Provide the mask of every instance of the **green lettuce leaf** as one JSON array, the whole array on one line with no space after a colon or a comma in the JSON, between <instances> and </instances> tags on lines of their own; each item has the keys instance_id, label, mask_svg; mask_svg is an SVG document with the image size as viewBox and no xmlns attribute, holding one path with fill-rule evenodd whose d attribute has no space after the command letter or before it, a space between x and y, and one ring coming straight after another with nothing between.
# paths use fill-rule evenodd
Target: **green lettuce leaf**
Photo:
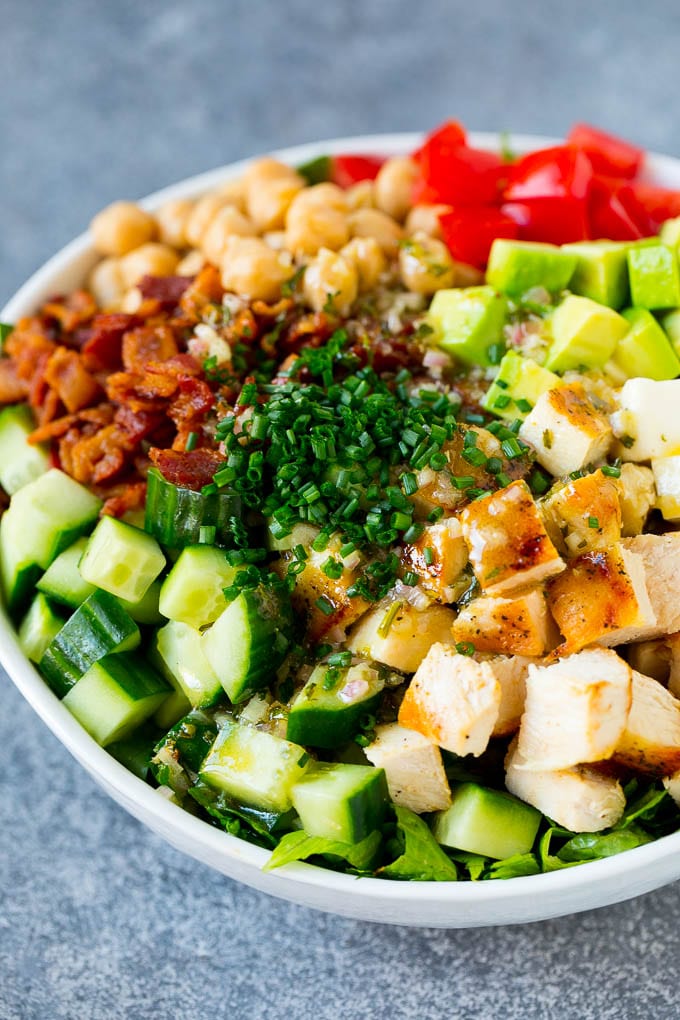
<instances>
[{"instance_id":1,"label":"green lettuce leaf","mask_svg":"<svg viewBox=\"0 0 680 1020\"><path fill-rule=\"evenodd\" d=\"M484 856L469 852L456 850L451 852L451 857L458 863L459 863L467 870L470 880L476 881L481 878L485 868L490 863L490 859Z\"/></svg>"},{"instance_id":2,"label":"green lettuce leaf","mask_svg":"<svg viewBox=\"0 0 680 1020\"><path fill-rule=\"evenodd\" d=\"M455 863L449 858L436 841L425 821L412 811L395 805L395 811L398 828L403 836L404 843L401 855L393 862L379 869L379 874L384 877L420 881L452 881L457 879L457 871Z\"/></svg>"},{"instance_id":3,"label":"green lettuce leaf","mask_svg":"<svg viewBox=\"0 0 680 1020\"><path fill-rule=\"evenodd\" d=\"M534 853L526 853L517 855L492 863L484 877L490 879L506 879L538 874L542 869Z\"/></svg>"},{"instance_id":4,"label":"green lettuce leaf","mask_svg":"<svg viewBox=\"0 0 680 1020\"><path fill-rule=\"evenodd\" d=\"M581 861L564 861L554 853L551 852L551 843L554 838L562 839L567 838L572 838L574 834L569 831L558 826L550 826L543 835L540 840L538 848L538 856L541 866L542 872L550 872L574 866Z\"/></svg>"},{"instance_id":5,"label":"green lettuce leaf","mask_svg":"<svg viewBox=\"0 0 680 1020\"><path fill-rule=\"evenodd\" d=\"M268 871L296 861L306 860L310 857L322 855L345 861L357 872L366 873L370 871L382 838L377 829L358 844L350 844L321 837L311 836L301 830L285 834L262 869Z\"/></svg>"},{"instance_id":6,"label":"green lettuce leaf","mask_svg":"<svg viewBox=\"0 0 680 1020\"><path fill-rule=\"evenodd\" d=\"M289 819L290 813L283 815L271 812L261 811L235 803L224 792L219 792L199 783L188 790L190 796L229 833L270 849L276 845L277 837L273 831L283 826Z\"/></svg>"},{"instance_id":7,"label":"green lettuce leaf","mask_svg":"<svg viewBox=\"0 0 680 1020\"><path fill-rule=\"evenodd\" d=\"M565 862L579 862L590 861L605 858L642 845L651 842L652 838L640 828L632 825L624 829L616 829L606 833L582 833L572 837L559 851L556 857Z\"/></svg>"}]
</instances>

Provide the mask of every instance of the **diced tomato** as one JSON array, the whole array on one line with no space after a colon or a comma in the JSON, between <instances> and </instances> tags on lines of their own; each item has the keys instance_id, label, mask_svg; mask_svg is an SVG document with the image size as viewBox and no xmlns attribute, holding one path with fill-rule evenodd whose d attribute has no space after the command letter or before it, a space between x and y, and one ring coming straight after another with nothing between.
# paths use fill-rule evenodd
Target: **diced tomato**
<instances>
[{"instance_id":1,"label":"diced tomato","mask_svg":"<svg viewBox=\"0 0 680 1020\"><path fill-rule=\"evenodd\" d=\"M430 149L439 152L452 151L467 143L466 131L458 121L447 121L428 135L422 145L412 153L412 158L419 163Z\"/></svg>"},{"instance_id":2,"label":"diced tomato","mask_svg":"<svg viewBox=\"0 0 680 1020\"><path fill-rule=\"evenodd\" d=\"M509 201L522 201L526 200L564 198L585 199L593 178L593 170L589 159L584 153L569 146L562 145L535 151L523 157L509 169L509 182L504 192L505 199Z\"/></svg>"},{"instance_id":3,"label":"diced tomato","mask_svg":"<svg viewBox=\"0 0 680 1020\"><path fill-rule=\"evenodd\" d=\"M588 156L596 172L613 177L633 179L641 169L644 159L644 151L626 141L587 124L575 124L567 137L567 144L576 147Z\"/></svg>"},{"instance_id":4,"label":"diced tomato","mask_svg":"<svg viewBox=\"0 0 680 1020\"><path fill-rule=\"evenodd\" d=\"M361 181L368 180L374 180L385 160L383 157L362 156L348 154L333 156L331 177L332 181L341 188L346 189Z\"/></svg>"},{"instance_id":5,"label":"diced tomato","mask_svg":"<svg viewBox=\"0 0 680 1020\"><path fill-rule=\"evenodd\" d=\"M519 233L518 225L514 220L495 208L481 207L463 207L441 214L440 221L445 241L454 259L461 262L481 268L485 267L493 240L498 237L509 238L517 238Z\"/></svg>"},{"instance_id":6,"label":"diced tomato","mask_svg":"<svg viewBox=\"0 0 680 1020\"><path fill-rule=\"evenodd\" d=\"M648 216L643 208L637 201L631 185L602 178L597 178L593 181L588 201L589 237L596 239L608 239L618 241L636 240L648 234L653 233Z\"/></svg>"},{"instance_id":7,"label":"diced tomato","mask_svg":"<svg viewBox=\"0 0 680 1020\"><path fill-rule=\"evenodd\" d=\"M680 216L680 191L642 182L635 182L630 185L630 190L639 207L643 209L650 219L650 233L655 233L657 229L665 220Z\"/></svg>"},{"instance_id":8,"label":"diced tomato","mask_svg":"<svg viewBox=\"0 0 680 1020\"><path fill-rule=\"evenodd\" d=\"M519 236L522 240L542 241L557 244L562 244L586 239L590 236L589 231L588 206L586 200L567 196L529 199L522 202L510 202L503 205L500 210L517 224Z\"/></svg>"},{"instance_id":9,"label":"diced tomato","mask_svg":"<svg viewBox=\"0 0 680 1020\"><path fill-rule=\"evenodd\" d=\"M497 154L465 146L460 146L456 149L444 151L427 150L420 159L421 179L416 185L413 196L415 202L443 203L458 206L480 206L493 204L498 200L501 184L508 167Z\"/></svg>"}]
</instances>

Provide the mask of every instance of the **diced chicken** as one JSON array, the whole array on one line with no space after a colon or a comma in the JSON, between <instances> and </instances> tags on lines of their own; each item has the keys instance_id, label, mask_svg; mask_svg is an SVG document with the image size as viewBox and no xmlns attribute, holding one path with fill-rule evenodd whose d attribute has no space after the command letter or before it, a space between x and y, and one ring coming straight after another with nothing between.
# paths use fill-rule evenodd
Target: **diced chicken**
<instances>
[{"instance_id":1,"label":"diced chicken","mask_svg":"<svg viewBox=\"0 0 680 1020\"><path fill-rule=\"evenodd\" d=\"M323 569L323 565L333 554L332 550L327 549L322 552L310 550L304 569L297 576L291 599L295 612L307 619L307 634L312 643L327 636L335 640L342 640L346 631L366 612L371 604L359 596L349 596L348 590L359 576L358 570L345 567L340 577L336 579L328 577ZM284 574L293 553L284 553L280 563L280 573Z\"/></svg>"},{"instance_id":2,"label":"diced chicken","mask_svg":"<svg viewBox=\"0 0 680 1020\"><path fill-rule=\"evenodd\" d=\"M639 462L680 453L680 379L661 381L638 377L627 380L618 395L619 408L610 418L616 436L621 440L618 452L625 461Z\"/></svg>"},{"instance_id":3,"label":"diced chicken","mask_svg":"<svg viewBox=\"0 0 680 1020\"><path fill-rule=\"evenodd\" d=\"M680 702L657 681L633 670L632 679L632 702L625 729L614 754L614 758L618 763L654 776L667 776L680 769Z\"/></svg>"},{"instance_id":4,"label":"diced chicken","mask_svg":"<svg viewBox=\"0 0 680 1020\"><path fill-rule=\"evenodd\" d=\"M384 600L362 618L349 635L347 647L355 653L408 673L416 671L434 643L453 644L454 640L451 630L455 617L454 610L433 603L421 611L406 601L399 602L395 610L395 600Z\"/></svg>"},{"instance_id":5,"label":"diced chicken","mask_svg":"<svg viewBox=\"0 0 680 1020\"><path fill-rule=\"evenodd\" d=\"M402 559L405 566L419 575L423 587L443 602L454 601L452 586L459 578L468 560L468 552L459 520L455 516L434 524L427 526L418 541L404 548Z\"/></svg>"},{"instance_id":6,"label":"diced chicken","mask_svg":"<svg viewBox=\"0 0 680 1020\"><path fill-rule=\"evenodd\" d=\"M653 459L651 463L657 496L656 505L661 512L665 520L676 523L680 522L680 454L673 456Z\"/></svg>"},{"instance_id":7,"label":"diced chicken","mask_svg":"<svg viewBox=\"0 0 680 1020\"><path fill-rule=\"evenodd\" d=\"M666 635L680 631L680 530L661 535L647 534L624 540L623 545L626 550L641 558L650 602L657 619L656 633L645 635L649 637Z\"/></svg>"},{"instance_id":8,"label":"diced chicken","mask_svg":"<svg viewBox=\"0 0 680 1020\"><path fill-rule=\"evenodd\" d=\"M668 687L671 669L672 655L669 639L658 638L630 644L626 651L627 660L632 669L652 678Z\"/></svg>"},{"instance_id":9,"label":"diced chicken","mask_svg":"<svg viewBox=\"0 0 680 1020\"><path fill-rule=\"evenodd\" d=\"M518 750L525 763L524 768L539 771L562 769L610 758L622 739L631 703L631 669L613 650L589 649L544 666L530 665L526 685L526 701L519 732Z\"/></svg>"},{"instance_id":10,"label":"diced chicken","mask_svg":"<svg viewBox=\"0 0 680 1020\"><path fill-rule=\"evenodd\" d=\"M476 576L484 592L503 595L524 587L532 587L561 572L565 566L547 534L531 492L524 481L516 481L510 485L470 504L463 510L460 517L464 535L469 551L469 557Z\"/></svg>"},{"instance_id":11,"label":"diced chicken","mask_svg":"<svg viewBox=\"0 0 680 1020\"><path fill-rule=\"evenodd\" d=\"M547 605L545 594L542 589L534 589L527 592L506 598L490 595L478 597L462 608L453 625L453 634L457 642L471 643L477 651L538 657L553 649L558 642L559 635Z\"/></svg>"},{"instance_id":12,"label":"diced chicken","mask_svg":"<svg viewBox=\"0 0 680 1020\"><path fill-rule=\"evenodd\" d=\"M668 679L668 688L671 694L677 698L680 698L680 632L666 637L665 641L669 648L671 654L670 667Z\"/></svg>"},{"instance_id":13,"label":"diced chicken","mask_svg":"<svg viewBox=\"0 0 680 1020\"><path fill-rule=\"evenodd\" d=\"M519 727L524 708L526 696L526 680L530 663L539 664L541 660L518 655L510 656L476 656L477 660L487 662L501 687L501 699L498 716L492 733L493 737L507 736L516 732Z\"/></svg>"},{"instance_id":14,"label":"diced chicken","mask_svg":"<svg viewBox=\"0 0 680 1020\"><path fill-rule=\"evenodd\" d=\"M375 766L384 769L391 798L397 804L418 813L447 809L451 803L451 790L444 770L440 748L416 730L406 728L395 722L376 727L374 741L364 749L366 757Z\"/></svg>"},{"instance_id":15,"label":"diced chicken","mask_svg":"<svg viewBox=\"0 0 680 1020\"><path fill-rule=\"evenodd\" d=\"M477 662L445 645L437 644L432 647L419 667L406 692L399 711L400 725L416 730L443 748L461 756L469 754L479 756L486 749L498 716L501 699L501 688L490 666L484 662Z\"/></svg>"},{"instance_id":16,"label":"diced chicken","mask_svg":"<svg viewBox=\"0 0 680 1020\"><path fill-rule=\"evenodd\" d=\"M664 778L663 781L663 785L677 805L680 807L680 769L671 775Z\"/></svg>"},{"instance_id":17,"label":"diced chicken","mask_svg":"<svg viewBox=\"0 0 680 1020\"><path fill-rule=\"evenodd\" d=\"M538 462L552 474L561 477L605 458L612 442L613 434L607 417L596 409L579 382L549 390L541 395L521 426L519 436L535 449Z\"/></svg>"},{"instance_id":18,"label":"diced chicken","mask_svg":"<svg viewBox=\"0 0 680 1020\"><path fill-rule=\"evenodd\" d=\"M659 632L658 622L648 594L642 558L620 544L609 549L586 553L570 561L567 570L548 585L548 605L565 639L562 652L574 652L593 643L609 646L655 637Z\"/></svg>"},{"instance_id":19,"label":"diced chicken","mask_svg":"<svg viewBox=\"0 0 680 1020\"><path fill-rule=\"evenodd\" d=\"M622 536L627 537L635 536L641 533L651 510L656 502L656 492L653 473L650 468L630 463L626 463L621 466L620 477L617 481L620 495L620 503L622 515Z\"/></svg>"},{"instance_id":20,"label":"diced chicken","mask_svg":"<svg viewBox=\"0 0 680 1020\"><path fill-rule=\"evenodd\" d=\"M601 469L568 482L556 491L551 492L539 505L548 534L559 552L568 556L575 556L591 550L606 548L620 541L622 518L618 485L616 481L603 475Z\"/></svg>"},{"instance_id":21,"label":"diced chicken","mask_svg":"<svg viewBox=\"0 0 680 1020\"><path fill-rule=\"evenodd\" d=\"M586 765L551 771L533 771L525 768L525 762L517 751L516 740L511 744L506 761L506 787L513 794L536 808L560 825L574 832L597 832L614 825L621 817L625 808L625 798L620 782Z\"/></svg>"}]
</instances>

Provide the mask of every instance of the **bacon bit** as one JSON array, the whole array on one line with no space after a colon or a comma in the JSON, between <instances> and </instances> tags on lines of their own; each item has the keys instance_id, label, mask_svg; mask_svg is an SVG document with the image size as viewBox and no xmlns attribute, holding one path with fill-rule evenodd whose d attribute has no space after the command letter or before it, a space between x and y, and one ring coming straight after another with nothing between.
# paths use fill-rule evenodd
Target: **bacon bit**
<instances>
[{"instance_id":1,"label":"bacon bit","mask_svg":"<svg viewBox=\"0 0 680 1020\"><path fill-rule=\"evenodd\" d=\"M144 507L147 487L145 482L138 482L120 487L120 491L106 499L100 514L121 518L126 512L140 510Z\"/></svg>"},{"instance_id":2,"label":"bacon bit","mask_svg":"<svg viewBox=\"0 0 680 1020\"><path fill-rule=\"evenodd\" d=\"M165 417L164 412L136 411L125 405L121 405L115 412L114 421L117 427L129 438L130 442L137 445L152 434L163 424Z\"/></svg>"},{"instance_id":3,"label":"bacon bit","mask_svg":"<svg viewBox=\"0 0 680 1020\"><path fill-rule=\"evenodd\" d=\"M124 368L129 372L144 371L150 362L165 362L179 353L173 332L168 326L159 326L153 327L143 326L124 333L122 340L122 357Z\"/></svg>"},{"instance_id":4,"label":"bacon bit","mask_svg":"<svg viewBox=\"0 0 680 1020\"><path fill-rule=\"evenodd\" d=\"M177 306L183 295L195 278L183 276L173 276L161 277L150 275L145 275L137 283L137 288L145 299L149 298L155 299L164 310L169 310Z\"/></svg>"},{"instance_id":5,"label":"bacon bit","mask_svg":"<svg viewBox=\"0 0 680 1020\"><path fill-rule=\"evenodd\" d=\"M296 321L282 334L281 343L283 350L290 352L296 352L303 346L320 346L331 334L335 328L334 324L324 312L317 312L303 315Z\"/></svg>"},{"instance_id":6,"label":"bacon bit","mask_svg":"<svg viewBox=\"0 0 680 1020\"><path fill-rule=\"evenodd\" d=\"M57 394L69 412L73 412L91 404L100 393L100 387L84 366L80 355L74 351L59 346L50 356L44 371L44 380Z\"/></svg>"},{"instance_id":7,"label":"bacon bit","mask_svg":"<svg viewBox=\"0 0 680 1020\"><path fill-rule=\"evenodd\" d=\"M294 307L294 302L292 298L281 298L279 301L271 305L261 300L253 300L251 307L254 315L258 317L269 318L276 318L285 314Z\"/></svg>"},{"instance_id":8,"label":"bacon bit","mask_svg":"<svg viewBox=\"0 0 680 1020\"><path fill-rule=\"evenodd\" d=\"M41 358L44 366L49 356L56 348L56 344L46 336L42 330L33 328L33 320L21 320L19 324L10 335L5 343L5 353L16 362L18 376L29 383L33 382Z\"/></svg>"},{"instance_id":9,"label":"bacon bit","mask_svg":"<svg viewBox=\"0 0 680 1020\"><path fill-rule=\"evenodd\" d=\"M55 419L35 430L29 437L29 443L33 445L48 441L63 435L71 428L80 422L99 428L110 423L113 416L113 408L106 402L95 407L83 409L82 411Z\"/></svg>"},{"instance_id":10,"label":"bacon bit","mask_svg":"<svg viewBox=\"0 0 680 1020\"><path fill-rule=\"evenodd\" d=\"M240 311L230 319L230 320L220 331L224 338L231 344L239 343L252 344L256 341L260 333L260 329L254 316L250 309L247 308Z\"/></svg>"},{"instance_id":11,"label":"bacon bit","mask_svg":"<svg viewBox=\"0 0 680 1020\"><path fill-rule=\"evenodd\" d=\"M168 409L168 416L174 421L178 428L184 425L199 425L199 419L203 418L214 405L214 395L207 383L202 380L191 378L180 379L179 386L179 395L173 400Z\"/></svg>"},{"instance_id":12,"label":"bacon bit","mask_svg":"<svg viewBox=\"0 0 680 1020\"><path fill-rule=\"evenodd\" d=\"M92 321L91 328L84 333L81 351L85 366L92 371L112 371L122 367L122 341L125 333L141 325L143 320L137 315L121 313L99 314Z\"/></svg>"},{"instance_id":13,"label":"bacon bit","mask_svg":"<svg viewBox=\"0 0 680 1020\"><path fill-rule=\"evenodd\" d=\"M200 321L208 305L221 305L224 290L218 270L213 266L206 264L186 289L179 302L181 309L189 315L194 322Z\"/></svg>"},{"instance_id":14,"label":"bacon bit","mask_svg":"<svg viewBox=\"0 0 680 1020\"><path fill-rule=\"evenodd\" d=\"M38 422L41 426L53 420L62 411L62 405L58 393L52 389L47 389L44 396L41 406L35 409Z\"/></svg>"},{"instance_id":15,"label":"bacon bit","mask_svg":"<svg viewBox=\"0 0 680 1020\"><path fill-rule=\"evenodd\" d=\"M149 449L149 457L153 464L158 468L165 479L175 485L199 491L206 485L211 483L215 472L224 461L224 457L217 451L201 448L190 452L153 448Z\"/></svg>"},{"instance_id":16,"label":"bacon bit","mask_svg":"<svg viewBox=\"0 0 680 1020\"><path fill-rule=\"evenodd\" d=\"M12 360L4 358L0 360L0 404L10 404L18 402L25 399L28 394L28 386L25 380L20 378L18 374L18 368L16 362Z\"/></svg>"},{"instance_id":17,"label":"bacon bit","mask_svg":"<svg viewBox=\"0 0 680 1020\"><path fill-rule=\"evenodd\" d=\"M82 290L77 290L65 296L55 296L43 306L42 313L58 321L63 332L72 333L80 326L92 319L97 311L97 305L94 298L89 292Z\"/></svg>"},{"instance_id":18,"label":"bacon bit","mask_svg":"<svg viewBox=\"0 0 680 1020\"><path fill-rule=\"evenodd\" d=\"M73 478L81 482L102 482L116 475L123 468L125 461L125 453L130 451L125 435L113 424L101 429L91 436L79 437L76 442L69 444ZM59 454L63 457L61 445Z\"/></svg>"}]
</instances>

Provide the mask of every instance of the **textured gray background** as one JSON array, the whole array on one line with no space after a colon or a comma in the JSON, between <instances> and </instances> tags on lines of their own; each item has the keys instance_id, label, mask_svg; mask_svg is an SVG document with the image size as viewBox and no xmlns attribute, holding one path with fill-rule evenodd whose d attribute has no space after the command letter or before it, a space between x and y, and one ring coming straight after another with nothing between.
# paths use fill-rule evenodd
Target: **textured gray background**
<instances>
[{"instance_id":1,"label":"textured gray background","mask_svg":"<svg viewBox=\"0 0 680 1020\"><path fill-rule=\"evenodd\" d=\"M0 304L48 255L82 229L97 209L116 197L136 197L189 174L265 149L339 134L428 128L450 114L477 128L560 133L578 118L592 121L679 156L680 8L674 0L598 4L596 0L487 2L372 0L362 2L162 0L0 0ZM233 884L162 844L105 797L46 730L0 672L0 1019L144 1020L153 1017L211 1020L228 1015L246 1018L459 1018L485 1020L677 1018L680 1014L677 971L679 885L608 910L520 928L454 932L396 929L339 919L287 905Z\"/></svg>"}]
</instances>

